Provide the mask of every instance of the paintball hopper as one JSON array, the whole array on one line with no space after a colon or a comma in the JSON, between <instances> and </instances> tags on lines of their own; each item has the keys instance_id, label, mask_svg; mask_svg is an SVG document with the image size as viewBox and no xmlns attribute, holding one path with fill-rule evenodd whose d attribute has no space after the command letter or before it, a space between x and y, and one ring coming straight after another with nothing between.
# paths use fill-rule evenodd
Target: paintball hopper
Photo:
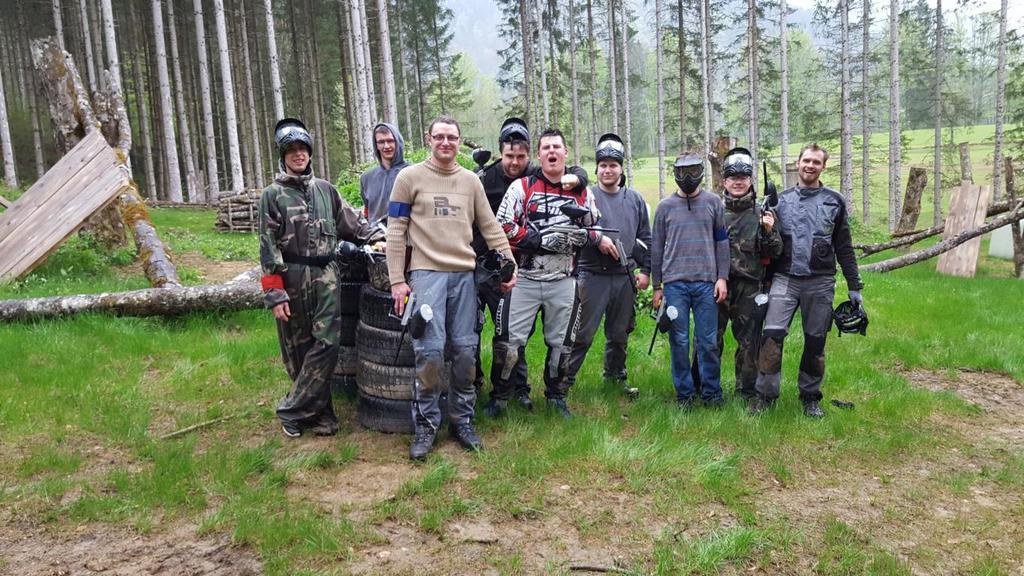
<instances>
[{"instance_id":1,"label":"paintball hopper","mask_svg":"<svg viewBox=\"0 0 1024 576\"><path fill-rule=\"evenodd\" d=\"M491 159L492 153L488 150L481 148L479 148L472 151L472 158L475 163L482 169L487 162Z\"/></svg>"},{"instance_id":2,"label":"paintball hopper","mask_svg":"<svg viewBox=\"0 0 1024 576\"><path fill-rule=\"evenodd\" d=\"M671 328L673 320L674 322L678 317L678 309L674 306L668 306L664 308L664 313L660 314L657 319L657 330L661 333L667 333Z\"/></svg>"},{"instance_id":3,"label":"paintball hopper","mask_svg":"<svg viewBox=\"0 0 1024 576\"><path fill-rule=\"evenodd\" d=\"M423 337L426 331L428 324L433 320L434 316L432 309L428 304L422 304L416 312L411 314L408 321L408 333L414 339L418 339Z\"/></svg>"},{"instance_id":4,"label":"paintball hopper","mask_svg":"<svg viewBox=\"0 0 1024 576\"><path fill-rule=\"evenodd\" d=\"M833 320L840 336L844 333L858 333L862 335L866 335L866 330L869 323L868 317L866 311L862 305L860 306L848 300L838 305L833 313Z\"/></svg>"},{"instance_id":5,"label":"paintball hopper","mask_svg":"<svg viewBox=\"0 0 1024 576\"><path fill-rule=\"evenodd\" d=\"M337 244L335 251L335 259L344 263L355 263L360 261L365 253L364 251L353 243L348 241L342 241Z\"/></svg>"},{"instance_id":6,"label":"paintball hopper","mask_svg":"<svg viewBox=\"0 0 1024 576\"><path fill-rule=\"evenodd\" d=\"M578 225L582 225L582 220L589 214L589 210L586 208L578 205L577 203L570 201L559 206L559 210L575 224Z\"/></svg>"}]
</instances>

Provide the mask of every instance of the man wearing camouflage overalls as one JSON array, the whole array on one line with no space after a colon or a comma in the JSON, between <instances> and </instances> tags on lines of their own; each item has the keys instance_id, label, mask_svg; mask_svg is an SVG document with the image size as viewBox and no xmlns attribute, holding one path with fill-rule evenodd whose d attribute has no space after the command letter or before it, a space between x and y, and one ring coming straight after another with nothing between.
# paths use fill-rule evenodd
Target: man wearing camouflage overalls
<instances>
[{"instance_id":1,"label":"man wearing camouflage overalls","mask_svg":"<svg viewBox=\"0 0 1024 576\"><path fill-rule=\"evenodd\" d=\"M772 211L763 209L757 204L755 190L752 184L753 162L751 153L746 148L736 147L725 154L722 169L725 188L725 221L729 236L730 257L729 288L727 298L718 305L717 343L719 356L723 353L725 331L730 320L737 347L735 354L735 394L749 401L755 397L757 376L756 347L760 324L757 317L757 305L754 299L762 291L767 261L781 255L783 244ZM693 369L695 380L699 377L698 371Z\"/></svg>"},{"instance_id":2,"label":"man wearing camouflage overalls","mask_svg":"<svg viewBox=\"0 0 1024 576\"><path fill-rule=\"evenodd\" d=\"M332 256L340 239L363 243L381 240L384 234L372 228L356 209L347 204L327 181L314 177L310 161L313 149L312 139L302 122L294 119L283 119L275 127L275 139L280 156L280 170L273 183L263 190L260 205L259 239L264 302L276 318L282 356L293 387L279 403L276 411L287 437L299 437L305 429L317 435L332 435L337 432L338 422L333 410L329 380L337 362L340 325L337 297L337 265Z\"/></svg>"}]
</instances>

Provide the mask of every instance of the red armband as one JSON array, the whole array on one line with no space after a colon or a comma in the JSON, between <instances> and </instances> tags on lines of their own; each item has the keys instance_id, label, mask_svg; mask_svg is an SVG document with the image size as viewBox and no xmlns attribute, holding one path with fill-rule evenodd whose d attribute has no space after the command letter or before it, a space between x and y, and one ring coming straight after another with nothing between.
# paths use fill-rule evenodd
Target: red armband
<instances>
[{"instance_id":1,"label":"red armband","mask_svg":"<svg viewBox=\"0 0 1024 576\"><path fill-rule=\"evenodd\" d=\"M264 291L272 289L284 289L284 285L282 276L278 274L273 274L269 275L263 275L261 278L261 284Z\"/></svg>"}]
</instances>

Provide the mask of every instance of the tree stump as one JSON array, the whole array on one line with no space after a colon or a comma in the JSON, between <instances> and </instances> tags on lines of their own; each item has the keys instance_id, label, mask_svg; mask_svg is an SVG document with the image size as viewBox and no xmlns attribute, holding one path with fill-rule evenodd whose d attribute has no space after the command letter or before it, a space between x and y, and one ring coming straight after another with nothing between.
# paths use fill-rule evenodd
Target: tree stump
<instances>
[{"instance_id":1,"label":"tree stump","mask_svg":"<svg viewBox=\"0 0 1024 576\"><path fill-rule=\"evenodd\" d=\"M907 233L915 230L920 215L921 207L921 198L924 190L927 185L928 178L926 169L921 167L912 167L909 176L903 205L903 209L894 234L898 235Z\"/></svg>"}]
</instances>

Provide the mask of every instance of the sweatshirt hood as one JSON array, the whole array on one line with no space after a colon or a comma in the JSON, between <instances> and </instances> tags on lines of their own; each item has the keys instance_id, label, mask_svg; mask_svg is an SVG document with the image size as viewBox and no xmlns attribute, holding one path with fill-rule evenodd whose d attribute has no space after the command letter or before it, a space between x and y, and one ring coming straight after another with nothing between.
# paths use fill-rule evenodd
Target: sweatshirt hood
<instances>
[{"instance_id":1,"label":"sweatshirt hood","mask_svg":"<svg viewBox=\"0 0 1024 576\"><path fill-rule=\"evenodd\" d=\"M396 126L386 122L382 122L375 125L371 133L371 139L374 143L374 155L379 165L383 168L382 160L379 151L376 146L375 141L375 135L380 128L384 128L390 131L396 141L396 145L395 155L391 164L392 168L405 164L404 153L404 140L400 132Z\"/></svg>"}]
</instances>

